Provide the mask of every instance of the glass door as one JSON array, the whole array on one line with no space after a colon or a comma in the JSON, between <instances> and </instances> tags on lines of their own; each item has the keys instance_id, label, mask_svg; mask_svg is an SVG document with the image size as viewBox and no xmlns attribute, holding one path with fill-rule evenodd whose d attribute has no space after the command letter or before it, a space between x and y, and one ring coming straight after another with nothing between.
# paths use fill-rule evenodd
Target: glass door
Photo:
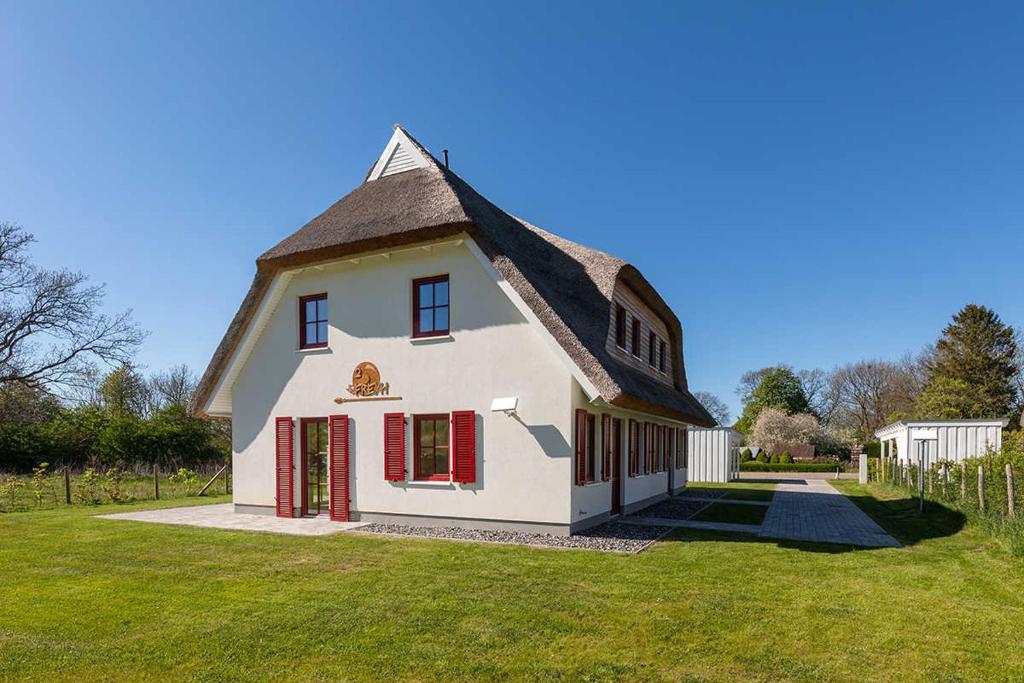
<instances>
[{"instance_id":1,"label":"glass door","mask_svg":"<svg viewBox=\"0 0 1024 683\"><path fill-rule=\"evenodd\" d=\"M303 475L304 493L302 509L303 514L315 515L329 513L328 447L328 421L324 418L306 418L302 420L303 458Z\"/></svg>"}]
</instances>

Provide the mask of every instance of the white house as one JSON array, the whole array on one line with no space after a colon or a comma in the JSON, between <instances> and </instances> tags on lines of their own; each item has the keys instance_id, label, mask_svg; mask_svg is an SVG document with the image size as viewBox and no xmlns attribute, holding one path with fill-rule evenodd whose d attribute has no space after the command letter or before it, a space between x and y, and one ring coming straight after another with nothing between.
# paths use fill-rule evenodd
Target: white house
<instances>
[{"instance_id":1,"label":"white house","mask_svg":"<svg viewBox=\"0 0 1024 683\"><path fill-rule=\"evenodd\" d=\"M331 519L518 529L567 534L656 501L685 486L685 430L689 425L712 426L713 420L687 389L681 323L638 269L613 256L564 240L500 210L439 162L399 126L362 185L259 258L253 283L201 380L191 407L199 414L232 419L234 503L236 510L291 516L330 514Z\"/></svg>"},{"instance_id":2,"label":"white house","mask_svg":"<svg viewBox=\"0 0 1024 683\"><path fill-rule=\"evenodd\" d=\"M967 458L982 456L989 450L997 451L1001 449L1002 430L1010 421L1004 418L991 419L935 420L903 420L885 426L875 431L875 437L881 441L881 457L897 460L902 463L917 464L920 452L924 454L926 467L941 461L959 462Z\"/></svg>"}]
</instances>

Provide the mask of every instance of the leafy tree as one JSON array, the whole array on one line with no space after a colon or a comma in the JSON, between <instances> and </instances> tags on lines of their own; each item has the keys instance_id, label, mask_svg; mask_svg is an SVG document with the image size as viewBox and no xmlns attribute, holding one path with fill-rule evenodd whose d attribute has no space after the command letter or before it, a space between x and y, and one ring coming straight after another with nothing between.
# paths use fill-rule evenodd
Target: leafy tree
<instances>
[{"instance_id":1,"label":"leafy tree","mask_svg":"<svg viewBox=\"0 0 1024 683\"><path fill-rule=\"evenodd\" d=\"M750 442L772 454L778 454L782 447L793 444L815 443L821 430L820 425L814 416L807 414L788 415L782 410L772 407L767 407L760 412L751 433Z\"/></svg>"},{"instance_id":2,"label":"leafy tree","mask_svg":"<svg viewBox=\"0 0 1024 683\"><path fill-rule=\"evenodd\" d=\"M692 395L705 407L715 420L718 425L726 425L730 420L730 413L727 405L719 397L712 393L708 392L696 392Z\"/></svg>"},{"instance_id":3,"label":"leafy tree","mask_svg":"<svg viewBox=\"0 0 1024 683\"><path fill-rule=\"evenodd\" d=\"M753 373L747 373L741 381L741 391L746 387L751 387L743 397L744 411L735 426L738 430L749 433L762 410L769 408L776 408L789 415L809 412L810 406L806 393L799 377L790 367L784 365L753 371L756 383L749 381Z\"/></svg>"},{"instance_id":4,"label":"leafy tree","mask_svg":"<svg viewBox=\"0 0 1024 683\"><path fill-rule=\"evenodd\" d=\"M112 416L119 417L131 416L136 417L143 417L149 408L150 400L149 387L139 372L130 363L125 363L106 375L101 384L98 391L100 401L102 405Z\"/></svg>"},{"instance_id":5,"label":"leafy tree","mask_svg":"<svg viewBox=\"0 0 1024 683\"><path fill-rule=\"evenodd\" d=\"M1006 416L1018 407L1018 390L1015 384L1020 374L1017 345L1013 328L1003 323L995 312L983 306L969 304L956 314L936 344L931 358L927 362L928 378L916 411L922 417L973 418ZM931 412L940 411L941 415Z\"/></svg>"}]
</instances>

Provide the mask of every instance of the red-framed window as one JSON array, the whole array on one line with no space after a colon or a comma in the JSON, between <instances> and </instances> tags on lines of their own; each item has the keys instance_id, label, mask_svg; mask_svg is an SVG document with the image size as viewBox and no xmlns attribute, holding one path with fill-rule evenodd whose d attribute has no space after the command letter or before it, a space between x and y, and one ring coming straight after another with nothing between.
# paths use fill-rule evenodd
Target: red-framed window
<instances>
[{"instance_id":1,"label":"red-framed window","mask_svg":"<svg viewBox=\"0 0 1024 683\"><path fill-rule=\"evenodd\" d=\"M413 338L440 336L450 334L450 314L449 275L445 274L431 277L417 279L413 281Z\"/></svg>"},{"instance_id":2,"label":"red-framed window","mask_svg":"<svg viewBox=\"0 0 1024 683\"><path fill-rule=\"evenodd\" d=\"M328 318L327 293L299 297L299 345L301 349L323 348L328 346Z\"/></svg>"},{"instance_id":3,"label":"red-framed window","mask_svg":"<svg viewBox=\"0 0 1024 683\"><path fill-rule=\"evenodd\" d=\"M655 332L651 331L648 338L648 360L650 366L655 367L656 365L656 352L657 336Z\"/></svg>"},{"instance_id":4,"label":"red-framed window","mask_svg":"<svg viewBox=\"0 0 1024 683\"><path fill-rule=\"evenodd\" d=\"M576 442L575 446L576 464L576 485L583 485L596 480L597 463L596 458L596 416L581 409L577 409L575 413L575 424Z\"/></svg>"},{"instance_id":5,"label":"red-framed window","mask_svg":"<svg viewBox=\"0 0 1024 683\"><path fill-rule=\"evenodd\" d=\"M664 340L659 340L659 370L664 373L666 370L666 344Z\"/></svg>"},{"instance_id":6,"label":"red-framed window","mask_svg":"<svg viewBox=\"0 0 1024 683\"><path fill-rule=\"evenodd\" d=\"M642 354L641 349L641 323L639 319L634 317L632 321L631 339L632 353L635 357L640 358Z\"/></svg>"},{"instance_id":7,"label":"red-framed window","mask_svg":"<svg viewBox=\"0 0 1024 683\"><path fill-rule=\"evenodd\" d=\"M450 416L446 414L429 414L413 416L414 460L414 480L450 480L450 443L449 438Z\"/></svg>"},{"instance_id":8,"label":"red-framed window","mask_svg":"<svg viewBox=\"0 0 1024 683\"><path fill-rule=\"evenodd\" d=\"M611 459L613 435L612 424L612 419L610 415L603 414L601 426L602 440L602 448L601 477L602 481L608 481L611 477L612 464Z\"/></svg>"},{"instance_id":9,"label":"red-framed window","mask_svg":"<svg viewBox=\"0 0 1024 683\"><path fill-rule=\"evenodd\" d=\"M615 315L615 335L616 345L620 348L624 350L626 346L626 310L621 304L617 304Z\"/></svg>"}]
</instances>

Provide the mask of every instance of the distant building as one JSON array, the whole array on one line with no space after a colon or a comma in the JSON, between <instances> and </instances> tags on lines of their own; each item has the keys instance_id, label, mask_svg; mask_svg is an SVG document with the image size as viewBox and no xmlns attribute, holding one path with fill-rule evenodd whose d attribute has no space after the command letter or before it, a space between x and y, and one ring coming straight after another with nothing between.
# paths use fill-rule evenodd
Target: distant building
<instances>
[{"instance_id":1,"label":"distant building","mask_svg":"<svg viewBox=\"0 0 1024 683\"><path fill-rule=\"evenodd\" d=\"M919 463L919 452L924 454L927 467L941 461L959 462L967 458L982 456L990 450L1000 451L1002 431L1010 421L1005 418L990 419L938 420L903 420L878 429L873 435L881 441L881 457L893 458L903 463Z\"/></svg>"}]
</instances>

